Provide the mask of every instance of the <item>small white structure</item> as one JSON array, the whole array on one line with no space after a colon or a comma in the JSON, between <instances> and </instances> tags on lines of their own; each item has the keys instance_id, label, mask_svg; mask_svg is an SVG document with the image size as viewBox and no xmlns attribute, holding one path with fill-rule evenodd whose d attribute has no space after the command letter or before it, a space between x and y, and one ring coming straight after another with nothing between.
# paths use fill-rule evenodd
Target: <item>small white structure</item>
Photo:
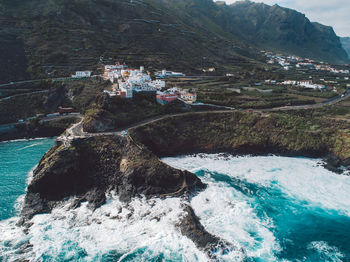
<instances>
[{"instance_id":1,"label":"small white structure","mask_svg":"<svg viewBox=\"0 0 350 262\"><path fill-rule=\"evenodd\" d=\"M164 69L164 70L156 72L155 75L157 78L161 78L176 77L182 77L186 75L180 72L176 72L168 71Z\"/></svg>"},{"instance_id":2,"label":"small white structure","mask_svg":"<svg viewBox=\"0 0 350 262\"><path fill-rule=\"evenodd\" d=\"M118 94L114 91L104 90L104 93L108 94L110 97L116 96Z\"/></svg>"},{"instance_id":3,"label":"small white structure","mask_svg":"<svg viewBox=\"0 0 350 262\"><path fill-rule=\"evenodd\" d=\"M180 94L180 98L185 101L191 103L192 103L196 102L197 98L197 95L196 94L188 93L183 93L185 94Z\"/></svg>"},{"instance_id":4,"label":"small white structure","mask_svg":"<svg viewBox=\"0 0 350 262\"><path fill-rule=\"evenodd\" d=\"M153 81L152 82L153 86L160 90L166 86L165 81L159 80L158 79Z\"/></svg>"},{"instance_id":5,"label":"small white structure","mask_svg":"<svg viewBox=\"0 0 350 262\"><path fill-rule=\"evenodd\" d=\"M92 73L91 71L76 71L75 75L72 75L72 78L87 78L91 77Z\"/></svg>"},{"instance_id":6,"label":"small white structure","mask_svg":"<svg viewBox=\"0 0 350 262\"><path fill-rule=\"evenodd\" d=\"M130 83L120 80L118 82L119 86L119 90L118 94L123 98L133 98L133 89Z\"/></svg>"},{"instance_id":7,"label":"small white structure","mask_svg":"<svg viewBox=\"0 0 350 262\"><path fill-rule=\"evenodd\" d=\"M309 89L324 89L327 88L323 85L317 84L313 84L312 80L302 80L304 81L299 81L298 84L299 86Z\"/></svg>"},{"instance_id":8,"label":"small white structure","mask_svg":"<svg viewBox=\"0 0 350 262\"><path fill-rule=\"evenodd\" d=\"M297 85L297 81L289 80L287 80L281 83L283 85Z\"/></svg>"},{"instance_id":9,"label":"small white structure","mask_svg":"<svg viewBox=\"0 0 350 262\"><path fill-rule=\"evenodd\" d=\"M119 63L115 65L105 65L105 71L114 70L122 70L126 68L127 66L124 64L122 65Z\"/></svg>"}]
</instances>

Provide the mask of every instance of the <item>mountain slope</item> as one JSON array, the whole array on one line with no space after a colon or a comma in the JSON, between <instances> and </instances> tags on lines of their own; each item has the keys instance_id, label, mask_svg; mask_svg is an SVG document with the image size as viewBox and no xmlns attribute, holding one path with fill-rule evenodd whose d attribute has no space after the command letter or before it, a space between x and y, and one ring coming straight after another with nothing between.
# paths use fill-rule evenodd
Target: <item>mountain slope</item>
<instances>
[{"instance_id":1,"label":"mountain slope","mask_svg":"<svg viewBox=\"0 0 350 262\"><path fill-rule=\"evenodd\" d=\"M271 6L261 3L255 3L248 1L243 1L227 6L231 16L231 23L226 28L226 30L239 35L244 39L258 47L264 48L270 50L282 51L316 59L325 60L335 63L341 63L348 62L348 57L341 45L339 37L335 34L332 28L316 23L312 23L305 16L297 11L275 5Z\"/></svg>"},{"instance_id":2,"label":"mountain slope","mask_svg":"<svg viewBox=\"0 0 350 262\"><path fill-rule=\"evenodd\" d=\"M341 37L341 42L343 46L343 47L347 53L350 58L350 37L343 37L342 39Z\"/></svg>"},{"instance_id":3,"label":"mountain slope","mask_svg":"<svg viewBox=\"0 0 350 262\"><path fill-rule=\"evenodd\" d=\"M222 64L240 64L251 63L252 59L246 57L239 54L232 49L232 45L243 46L231 35L227 34L207 16L208 12L212 12L218 7L210 0L171 0L167 1L157 0L132 1L126 0L52 0L48 1L38 0L27 1L17 0L20 5L16 7L12 3L1 7L0 15L7 19L0 19L0 28L7 28L0 31L0 35L10 31L15 38L23 40L25 44L25 49L29 62L28 68L33 77L39 77L41 73L66 74L74 70L90 67L98 63L101 56L123 61L135 66L141 64L158 68L167 67L190 71L198 71L205 67L218 67Z\"/></svg>"},{"instance_id":4,"label":"mountain slope","mask_svg":"<svg viewBox=\"0 0 350 262\"><path fill-rule=\"evenodd\" d=\"M259 65L262 58L258 53L261 48L277 50L338 63L346 62L346 55L337 37L331 28L312 23L303 15L292 10L274 6L244 2L228 6L222 3L215 3L211 0L30 0L1 0L0 5L0 28L1 60L0 69L0 82L6 82L29 78L37 78L68 75L76 70L91 69L96 70L99 62L124 61L133 66L143 65L159 69L166 68L181 70L187 73L200 73L202 68L215 67L220 72L230 71L236 68L251 68Z\"/></svg>"}]
</instances>

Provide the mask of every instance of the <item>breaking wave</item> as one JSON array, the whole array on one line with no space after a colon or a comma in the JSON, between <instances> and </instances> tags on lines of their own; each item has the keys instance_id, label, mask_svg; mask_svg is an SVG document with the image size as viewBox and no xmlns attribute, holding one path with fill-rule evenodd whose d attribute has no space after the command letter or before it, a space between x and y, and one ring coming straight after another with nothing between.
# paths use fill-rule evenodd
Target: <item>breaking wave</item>
<instances>
[{"instance_id":1,"label":"breaking wave","mask_svg":"<svg viewBox=\"0 0 350 262\"><path fill-rule=\"evenodd\" d=\"M184 214L183 205L189 202L207 231L233 244L243 251L233 251L220 255L217 260L225 261L342 261L350 258L350 235L350 204L347 197L350 190L350 177L335 174L326 170L319 165L319 160L303 158L291 158L271 156L263 157L238 157L216 154L210 155L203 154L162 159L169 165L194 172L208 185L206 189L188 200L180 198L155 199L135 198L128 204L121 202L114 192L107 195L107 203L93 212L86 202L76 208L71 208L74 199L69 200L54 209L51 214L35 215L29 228L16 227L18 216L0 222L0 261L20 261L26 259L30 261L208 261L206 254L197 248L193 242L181 234L178 225L181 218Z\"/></svg>"}]
</instances>

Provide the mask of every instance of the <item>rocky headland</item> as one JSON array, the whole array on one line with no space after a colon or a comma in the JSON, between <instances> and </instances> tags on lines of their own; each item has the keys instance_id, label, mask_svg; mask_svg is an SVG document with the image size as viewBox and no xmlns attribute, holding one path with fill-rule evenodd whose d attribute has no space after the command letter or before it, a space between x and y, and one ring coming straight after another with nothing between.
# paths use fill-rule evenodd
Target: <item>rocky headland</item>
<instances>
[{"instance_id":1,"label":"rocky headland","mask_svg":"<svg viewBox=\"0 0 350 262\"><path fill-rule=\"evenodd\" d=\"M58 142L42 159L34 172L33 179L29 185L22 212L23 222L27 221L37 214L50 212L56 205L70 198L73 199L72 208L79 206L83 202L89 202L89 206L94 210L106 202L106 193L116 191L121 200L127 203L133 198L138 196L155 197L183 197L185 215L180 220L178 226L181 233L190 239L200 248L207 252L208 256L215 259L215 250L225 252L236 247L207 232L187 201L192 196L206 187L196 175L170 167L161 161L160 157L194 153L225 152L235 154L255 154L259 155L272 153L289 156L302 156L324 158L326 167L337 172L341 166L350 167L350 141L348 133L350 127L347 122L322 122L326 120L311 120L307 115L247 113L235 111L224 113L215 112L187 113L183 115L171 116L137 126L129 130L129 134L124 137L116 135L105 135L74 139L69 145Z\"/></svg>"}]
</instances>

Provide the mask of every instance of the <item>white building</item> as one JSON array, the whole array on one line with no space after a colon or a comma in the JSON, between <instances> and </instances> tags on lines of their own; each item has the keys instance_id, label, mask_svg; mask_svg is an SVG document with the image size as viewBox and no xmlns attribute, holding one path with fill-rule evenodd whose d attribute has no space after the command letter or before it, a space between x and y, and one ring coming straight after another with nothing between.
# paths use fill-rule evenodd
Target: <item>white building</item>
<instances>
[{"instance_id":1,"label":"white building","mask_svg":"<svg viewBox=\"0 0 350 262\"><path fill-rule=\"evenodd\" d=\"M72 78L87 78L92 76L92 72L90 71L76 71L75 75L72 75Z\"/></svg>"},{"instance_id":2,"label":"white building","mask_svg":"<svg viewBox=\"0 0 350 262\"><path fill-rule=\"evenodd\" d=\"M182 77L186 75L180 72L175 72L164 70L161 71L159 71L155 73L155 76L158 78L176 77Z\"/></svg>"},{"instance_id":3,"label":"white building","mask_svg":"<svg viewBox=\"0 0 350 262\"><path fill-rule=\"evenodd\" d=\"M313 83L311 80L302 80L304 81L299 81L298 84L299 86L309 89L325 89L325 86L324 85L314 84Z\"/></svg>"},{"instance_id":4,"label":"white building","mask_svg":"<svg viewBox=\"0 0 350 262\"><path fill-rule=\"evenodd\" d=\"M165 82L166 81L158 80L159 79L152 81L152 85L158 89L160 90L164 88L165 88L166 85Z\"/></svg>"},{"instance_id":5,"label":"white building","mask_svg":"<svg viewBox=\"0 0 350 262\"><path fill-rule=\"evenodd\" d=\"M191 103L192 103L196 102L197 98L197 95L196 94L188 93L183 93L185 94L180 94L180 98L185 101Z\"/></svg>"},{"instance_id":6,"label":"white building","mask_svg":"<svg viewBox=\"0 0 350 262\"><path fill-rule=\"evenodd\" d=\"M287 80L281 83L283 85L296 85L297 83L297 81L289 80Z\"/></svg>"},{"instance_id":7,"label":"white building","mask_svg":"<svg viewBox=\"0 0 350 262\"><path fill-rule=\"evenodd\" d=\"M117 64L115 65L105 65L105 71L112 70L122 70L128 67L124 64L122 66L121 64Z\"/></svg>"},{"instance_id":8,"label":"white building","mask_svg":"<svg viewBox=\"0 0 350 262\"><path fill-rule=\"evenodd\" d=\"M126 64L122 65L118 63L119 64L113 65L105 65L104 69L104 74L103 76L105 80L109 80L113 83L118 79L122 77L121 71L125 69L126 68Z\"/></svg>"},{"instance_id":9,"label":"white building","mask_svg":"<svg viewBox=\"0 0 350 262\"><path fill-rule=\"evenodd\" d=\"M130 83L120 80L118 81L119 89L119 95L123 98L133 98L133 89Z\"/></svg>"}]
</instances>

